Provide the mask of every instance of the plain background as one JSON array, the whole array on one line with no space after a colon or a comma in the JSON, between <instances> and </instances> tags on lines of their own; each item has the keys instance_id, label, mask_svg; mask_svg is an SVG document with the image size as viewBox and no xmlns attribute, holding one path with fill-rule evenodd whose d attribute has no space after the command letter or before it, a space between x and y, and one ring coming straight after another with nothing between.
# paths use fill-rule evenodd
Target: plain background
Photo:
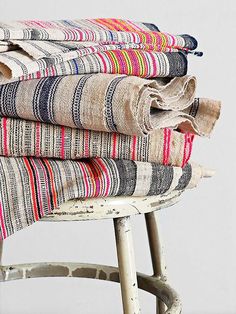
<instances>
[{"instance_id":1,"label":"plain background","mask_svg":"<svg viewBox=\"0 0 236 314\"><path fill-rule=\"evenodd\" d=\"M189 73L196 75L198 80L197 95L222 100L222 112L221 117L210 139L196 139L193 154L193 160L216 169L217 173L214 178L202 181L197 189L186 192L179 204L159 212L170 282L180 294L184 305L183 314L236 314L236 242L235 183L236 170L235 153L236 136L234 127L236 123L235 95L236 89L235 73L236 67L236 1L208 1L200 0L192 1L124 0L114 1L110 0L88 1L68 0L64 1L52 0L28 1L0 0L0 20L29 19L47 19L103 17L111 17L124 18L155 23L164 31L175 33L190 33L198 38L200 50L204 51L204 58L189 56ZM112 221L74 223L38 223L12 236L5 241L4 262L9 263L52 260L90 262L117 265ZM36 279L28 281L10 282L0 286L0 314L30 314L77 313L88 314L92 313L117 314L122 312L119 286L111 283L80 279ZM137 268L146 273L151 271L144 221L143 217L135 217L133 221ZM154 314L154 298L143 292L139 293L144 314Z\"/></svg>"}]
</instances>

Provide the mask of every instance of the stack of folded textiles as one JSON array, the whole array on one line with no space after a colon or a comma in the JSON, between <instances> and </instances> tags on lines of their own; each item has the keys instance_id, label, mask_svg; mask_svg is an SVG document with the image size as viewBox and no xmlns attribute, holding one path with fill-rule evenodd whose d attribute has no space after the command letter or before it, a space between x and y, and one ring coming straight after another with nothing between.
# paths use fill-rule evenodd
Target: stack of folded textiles
<instances>
[{"instance_id":1,"label":"stack of folded textiles","mask_svg":"<svg viewBox=\"0 0 236 314\"><path fill-rule=\"evenodd\" d=\"M0 237L4 238L40 219L70 199L107 196L139 196L167 194L175 190L183 191L196 185L201 177L201 166L189 162L194 135L209 136L219 115L220 109L220 102L203 98L195 98L196 82L195 77L187 75L187 57L189 53L197 55L202 54L195 51L198 42L190 35L173 35L160 32L158 28L152 24L113 19L86 19L88 20L38 21L27 21L0 23L0 197Z\"/></svg>"}]
</instances>

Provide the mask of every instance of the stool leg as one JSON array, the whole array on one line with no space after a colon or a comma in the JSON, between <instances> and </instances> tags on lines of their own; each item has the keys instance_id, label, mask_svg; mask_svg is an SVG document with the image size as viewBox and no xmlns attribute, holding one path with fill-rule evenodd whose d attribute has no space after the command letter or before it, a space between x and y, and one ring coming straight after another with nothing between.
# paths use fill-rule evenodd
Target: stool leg
<instances>
[{"instance_id":1,"label":"stool leg","mask_svg":"<svg viewBox=\"0 0 236 314\"><path fill-rule=\"evenodd\" d=\"M155 212L152 212L145 214L146 223L149 242L151 256L154 274L154 276L164 281L166 281L166 269L163 256L163 249L161 244L160 235L158 229L158 225L157 216ZM162 301L157 298L156 303L156 313L159 314L164 314L165 312L165 305Z\"/></svg>"},{"instance_id":2,"label":"stool leg","mask_svg":"<svg viewBox=\"0 0 236 314\"><path fill-rule=\"evenodd\" d=\"M132 236L130 220L130 217L124 217L120 218L113 218L115 232L117 252L119 269L119 273L121 288L124 314L140 314L140 309L138 297L138 292L137 277L134 256L134 252Z\"/></svg>"}]
</instances>

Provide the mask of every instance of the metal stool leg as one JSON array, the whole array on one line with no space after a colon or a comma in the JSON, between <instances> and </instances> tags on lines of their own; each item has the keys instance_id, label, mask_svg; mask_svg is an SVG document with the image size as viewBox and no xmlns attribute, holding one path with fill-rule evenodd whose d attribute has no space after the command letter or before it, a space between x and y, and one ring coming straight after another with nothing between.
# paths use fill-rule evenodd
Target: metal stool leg
<instances>
[{"instance_id":1,"label":"metal stool leg","mask_svg":"<svg viewBox=\"0 0 236 314\"><path fill-rule=\"evenodd\" d=\"M140 309L138 297L138 292L137 277L134 258L134 252L132 236L131 230L130 217L117 218L113 219L115 231L117 252L119 269L119 273L121 288L123 304L124 314L140 314Z\"/></svg>"},{"instance_id":2,"label":"metal stool leg","mask_svg":"<svg viewBox=\"0 0 236 314\"><path fill-rule=\"evenodd\" d=\"M160 239L160 235L158 229L158 224L156 212L146 213L145 215L147 230L149 242L151 256L154 274L154 277L156 277L161 280L166 281L166 267L164 261L163 254L163 250ZM157 298L156 303L156 313L159 314L164 314L165 312L165 304Z\"/></svg>"}]
</instances>

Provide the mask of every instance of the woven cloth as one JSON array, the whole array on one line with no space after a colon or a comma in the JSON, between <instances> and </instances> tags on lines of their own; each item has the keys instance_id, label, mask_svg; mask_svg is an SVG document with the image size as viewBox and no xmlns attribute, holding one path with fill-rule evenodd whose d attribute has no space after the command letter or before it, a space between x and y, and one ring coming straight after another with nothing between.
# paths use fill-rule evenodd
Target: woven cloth
<instances>
[{"instance_id":1,"label":"woven cloth","mask_svg":"<svg viewBox=\"0 0 236 314\"><path fill-rule=\"evenodd\" d=\"M148 78L155 77L173 77L186 75L187 71L187 58L185 54L181 52L164 53L162 52L145 51L134 49L128 50L120 50L100 52L95 54L91 54L83 57L62 62L55 65L49 64L49 59L41 59L36 62L32 61L32 57L20 51L9 51L9 53L0 53L0 71L2 74L0 77L0 83L6 83L19 80L27 80L37 78L53 76L82 74L99 73L114 73L139 76Z\"/></svg>"},{"instance_id":2,"label":"woven cloth","mask_svg":"<svg viewBox=\"0 0 236 314\"><path fill-rule=\"evenodd\" d=\"M105 74L92 74L88 75L81 75L54 77L11 83L0 86L0 116L12 117L61 125L75 128L109 132L116 132L131 135L143 136L158 128L175 127L179 126L182 130L203 135L209 135L219 114L220 108L219 102L205 99L194 99L196 84L195 76L187 76L166 80L162 79L148 80L132 76Z\"/></svg>"},{"instance_id":3,"label":"woven cloth","mask_svg":"<svg viewBox=\"0 0 236 314\"><path fill-rule=\"evenodd\" d=\"M167 76L181 76L186 74L187 68L186 53L198 47L196 39L188 35L174 35L160 32L155 25L114 19L90 19L92 20L60 21L28 21L0 23L0 39L2 43L0 47L0 71L8 78L19 78L24 79L32 77L36 78L51 75L76 74L95 73L99 72L106 73L116 73L136 75L144 77Z\"/></svg>"},{"instance_id":4,"label":"woven cloth","mask_svg":"<svg viewBox=\"0 0 236 314\"><path fill-rule=\"evenodd\" d=\"M138 196L168 194L175 189L180 190L193 187L199 181L201 174L199 167L188 164L183 168L177 167L157 165L156 163L152 163L124 160L116 160L103 158L87 159L80 161L44 159L29 157L18 158L10 157L0 157L0 237L5 238L17 231L20 230L38 220L42 217L52 212L53 209L57 208L63 203L71 199L106 196L117 196L121 195L128 196Z\"/></svg>"},{"instance_id":5,"label":"woven cloth","mask_svg":"<svg viewBox=\"0 0 236 314\"><path fill-rule=\"evenodd\" d=\"M192 149L193 136L190 132L185 134L169 129L161 129L153 131L150 136L144 137L123 135L118 133L99 132L95 131L74 129L73 128L23 120L22 119L0 118L0 156L29 156L53 158L68 159L75 159L97 157L102 157L154 162L165 165L181 166L182 168L187 163L190 157Z\"/></svg>"}]
</instances>

